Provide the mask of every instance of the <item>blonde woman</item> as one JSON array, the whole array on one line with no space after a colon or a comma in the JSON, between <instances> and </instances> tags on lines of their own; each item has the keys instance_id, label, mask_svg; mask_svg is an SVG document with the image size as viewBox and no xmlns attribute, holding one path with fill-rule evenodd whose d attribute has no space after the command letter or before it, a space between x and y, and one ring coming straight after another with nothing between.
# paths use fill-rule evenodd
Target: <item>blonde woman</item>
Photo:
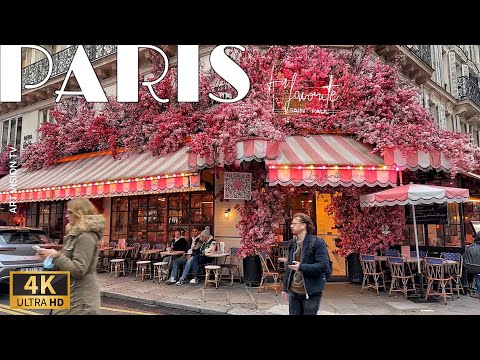
<instances>
[{"instance_id":1,"label":"blonde woman","mask_svg":"<svg viewBox=\"0 0 480 360\"><path fill-rule=\"evenodd\" d=\"M100 313L100 290L96 278L96 269L98 253L98 246L102 237L105 221L104 216L98 213L97 209L88 199L82 198L72 200L68 201L67 205L66 218L69 222L66 226L66 234L63 241L63 248L60 252L54 249L44 249L36 251L41 257L45 258L49 257L53 259L53 263L58 270L63 271L70 271L71 291L71 308L54 312L54 314L71 315L91 315Z\"/></svg>"}]
</instances>

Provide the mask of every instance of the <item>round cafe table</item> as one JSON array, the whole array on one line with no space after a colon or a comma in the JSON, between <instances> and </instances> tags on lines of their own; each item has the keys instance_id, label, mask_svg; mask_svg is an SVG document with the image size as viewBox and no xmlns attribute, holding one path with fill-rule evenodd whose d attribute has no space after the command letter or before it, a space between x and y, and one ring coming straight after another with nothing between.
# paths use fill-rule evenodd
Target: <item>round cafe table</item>
<instances>
[{"instance_id":1,"label":"round cafe table","mask_svg":"<svg viewBox=\"0 0 480 360\"><path fill-rule=\"evenodd\" d=\"M162 256L175 256L182 255L186 252L182 251L161 251L160 254Z\"/></svg>"}]
</instances>

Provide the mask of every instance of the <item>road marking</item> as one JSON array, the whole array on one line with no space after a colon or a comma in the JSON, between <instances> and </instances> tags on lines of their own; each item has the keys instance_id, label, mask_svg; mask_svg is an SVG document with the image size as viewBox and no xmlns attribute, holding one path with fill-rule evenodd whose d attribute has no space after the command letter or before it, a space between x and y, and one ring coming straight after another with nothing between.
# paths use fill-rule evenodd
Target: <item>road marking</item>
<instances>
[{"instance_id":1,"label":"road marking","mask_svg":"<svg viewBox=\"0 0 480 360\"><path fill-rule=\"evenodd\" d=\"M23 314L12 311L11 310L3 309L0 308L0 312L3 312L7 314L14 315L23 315Z\"/></svg>"},{"instance_id":2,"label":"road marking","mask_svg":"<svg viewBox=\"0 0 480 360\"><path fill-rule=\"evenodd\" d=\"M12 309L8 306L0 304L0 311L3 312L14 315L41 315L38 313L32 312L27 310L19 309L12 310L14 309Z\"/></svg>"},{"instance_id":3,"label":"road marking","mask_svg":"<svg viewBox=\"0 0 480 360\"><path fill-rule=\"evenodd\" d=\"M108 307L101 307L100 309L116 312L120 312L133 314L140 315L156 315L155 313L143 312L129 310L112 308Z\"/></svg>"},{"instance_id":4,"label":"road marking","mask_svg":"<svg viewBox=\"0 0 480 360\"><path fill-rule=\"evenodd\" d=\"M6 305L0 304L0 310L3 309L5 309L9 311L14 314L20 314L37 315L42 315L39 313L23 309L16 309L14 310L10 309L10 307Z\"/></svg>"}]
</instances>

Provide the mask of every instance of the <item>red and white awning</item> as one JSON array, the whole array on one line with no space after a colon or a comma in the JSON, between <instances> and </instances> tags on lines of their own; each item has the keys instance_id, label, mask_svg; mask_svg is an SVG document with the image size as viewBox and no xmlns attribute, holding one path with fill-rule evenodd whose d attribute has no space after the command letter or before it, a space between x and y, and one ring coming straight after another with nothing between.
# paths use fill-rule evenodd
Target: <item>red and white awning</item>
<instances>
[{"instance_id":1,"label":"red and white awning","mask_svg":"<svg viewBox=\"0 0 480 360\"><path fill-rule=\"evenodd\" d=\"M432 150L428 152L420 151L413 151L410 155L406 156L403 155L400 149L389 148L385 150L384 153L385 165L390 166L397 166L401 169L408 169L413 171L420 170L432 170L430 169L442 170L446 172L450 172L451 164L449 160L445 155L445 154L439 151Z\"/></svg>"},{"instance_id":2,"label":"red and white awning","mask_svg":"<svg viewBox=\"0 0 480 360\"><path fill-rule=\"evenodd\" d=\"M87 156L79 159L60 163L47 169L32 171L21 169L16 172L16 188L11 187L11 174L0 179L0 203L7 203L12 201L13 196L17 202L64 200L79 197L99 197L120 196L178 191L200 190L200 177L188 169L188 148L184 147L176 152L162 157L154 157L151 153L133 154L121 153L121 159L116 160L110 155ZM16 194L12 190L17 190Z\"/></svg>"},{"instance_id":3,"label":"red and white awning","mask_svg":"<svg viewBox=\"0 0 480 360\"><path fill-rule=\"evenodd\" d=\"M362 195L360 198L360 206L363 207L384 206L407 205L430 204L442 204L446 202L451 203L464 203L469 201L469 190L464 188L446 187L430 185L409 183L409 184L400 186L390 189L366 195Z\"/></svg>"},{"instance_id":4,"label":"red and white awning","mask_svg":"<svg viewBox=\"0 0 480 360\"><path fill-rule=\"evenodd\" d=\"M320 186L352 186L396 186L397 174L395 169L384 165L382 157L370 153L374 147L356 140L350 136L331 134L322 134L308 137L296 136L288 137L279 146L279 156L272 160L265 160L269 170L269 185Z\"/></svg>"},{"instance_id":5,"label":"red and white awning","mask_svg":"<svg viewBox=\"0 0 480 360\"><path fill-rule=\"evenodd\" d=\"M250 161L255 160L259 162L265 159L272 159L278 156L279 150L279 146L278 142L273 142L266 139L254 138L242 140L236 143L234 151L235 151L235 162L240 163L244 161ZM216 156L216 158L202 156L191 152L188 158L188 165L191 170L197 170L209 167L221 166L224 162L224 154L223 152Z\"/></svg>"}]
</instances>

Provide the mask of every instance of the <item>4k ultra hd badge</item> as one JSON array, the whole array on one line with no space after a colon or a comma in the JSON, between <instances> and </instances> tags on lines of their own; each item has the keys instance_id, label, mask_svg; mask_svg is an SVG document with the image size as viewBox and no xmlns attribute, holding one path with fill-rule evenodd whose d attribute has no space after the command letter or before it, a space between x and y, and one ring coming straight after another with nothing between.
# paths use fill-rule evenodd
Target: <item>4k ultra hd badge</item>
<instances>
[{"instance_id":1,"label":"4k ultra hd badge","mask_svg":"<svg viewBox=\"0 0 480 360\"><path fill-rule=\"evenodd\" d=\"M15 309L70 309L70 272L65 271L31 272L13 271L10 274L10 308Z\"/></svg>"}]
</instances>

